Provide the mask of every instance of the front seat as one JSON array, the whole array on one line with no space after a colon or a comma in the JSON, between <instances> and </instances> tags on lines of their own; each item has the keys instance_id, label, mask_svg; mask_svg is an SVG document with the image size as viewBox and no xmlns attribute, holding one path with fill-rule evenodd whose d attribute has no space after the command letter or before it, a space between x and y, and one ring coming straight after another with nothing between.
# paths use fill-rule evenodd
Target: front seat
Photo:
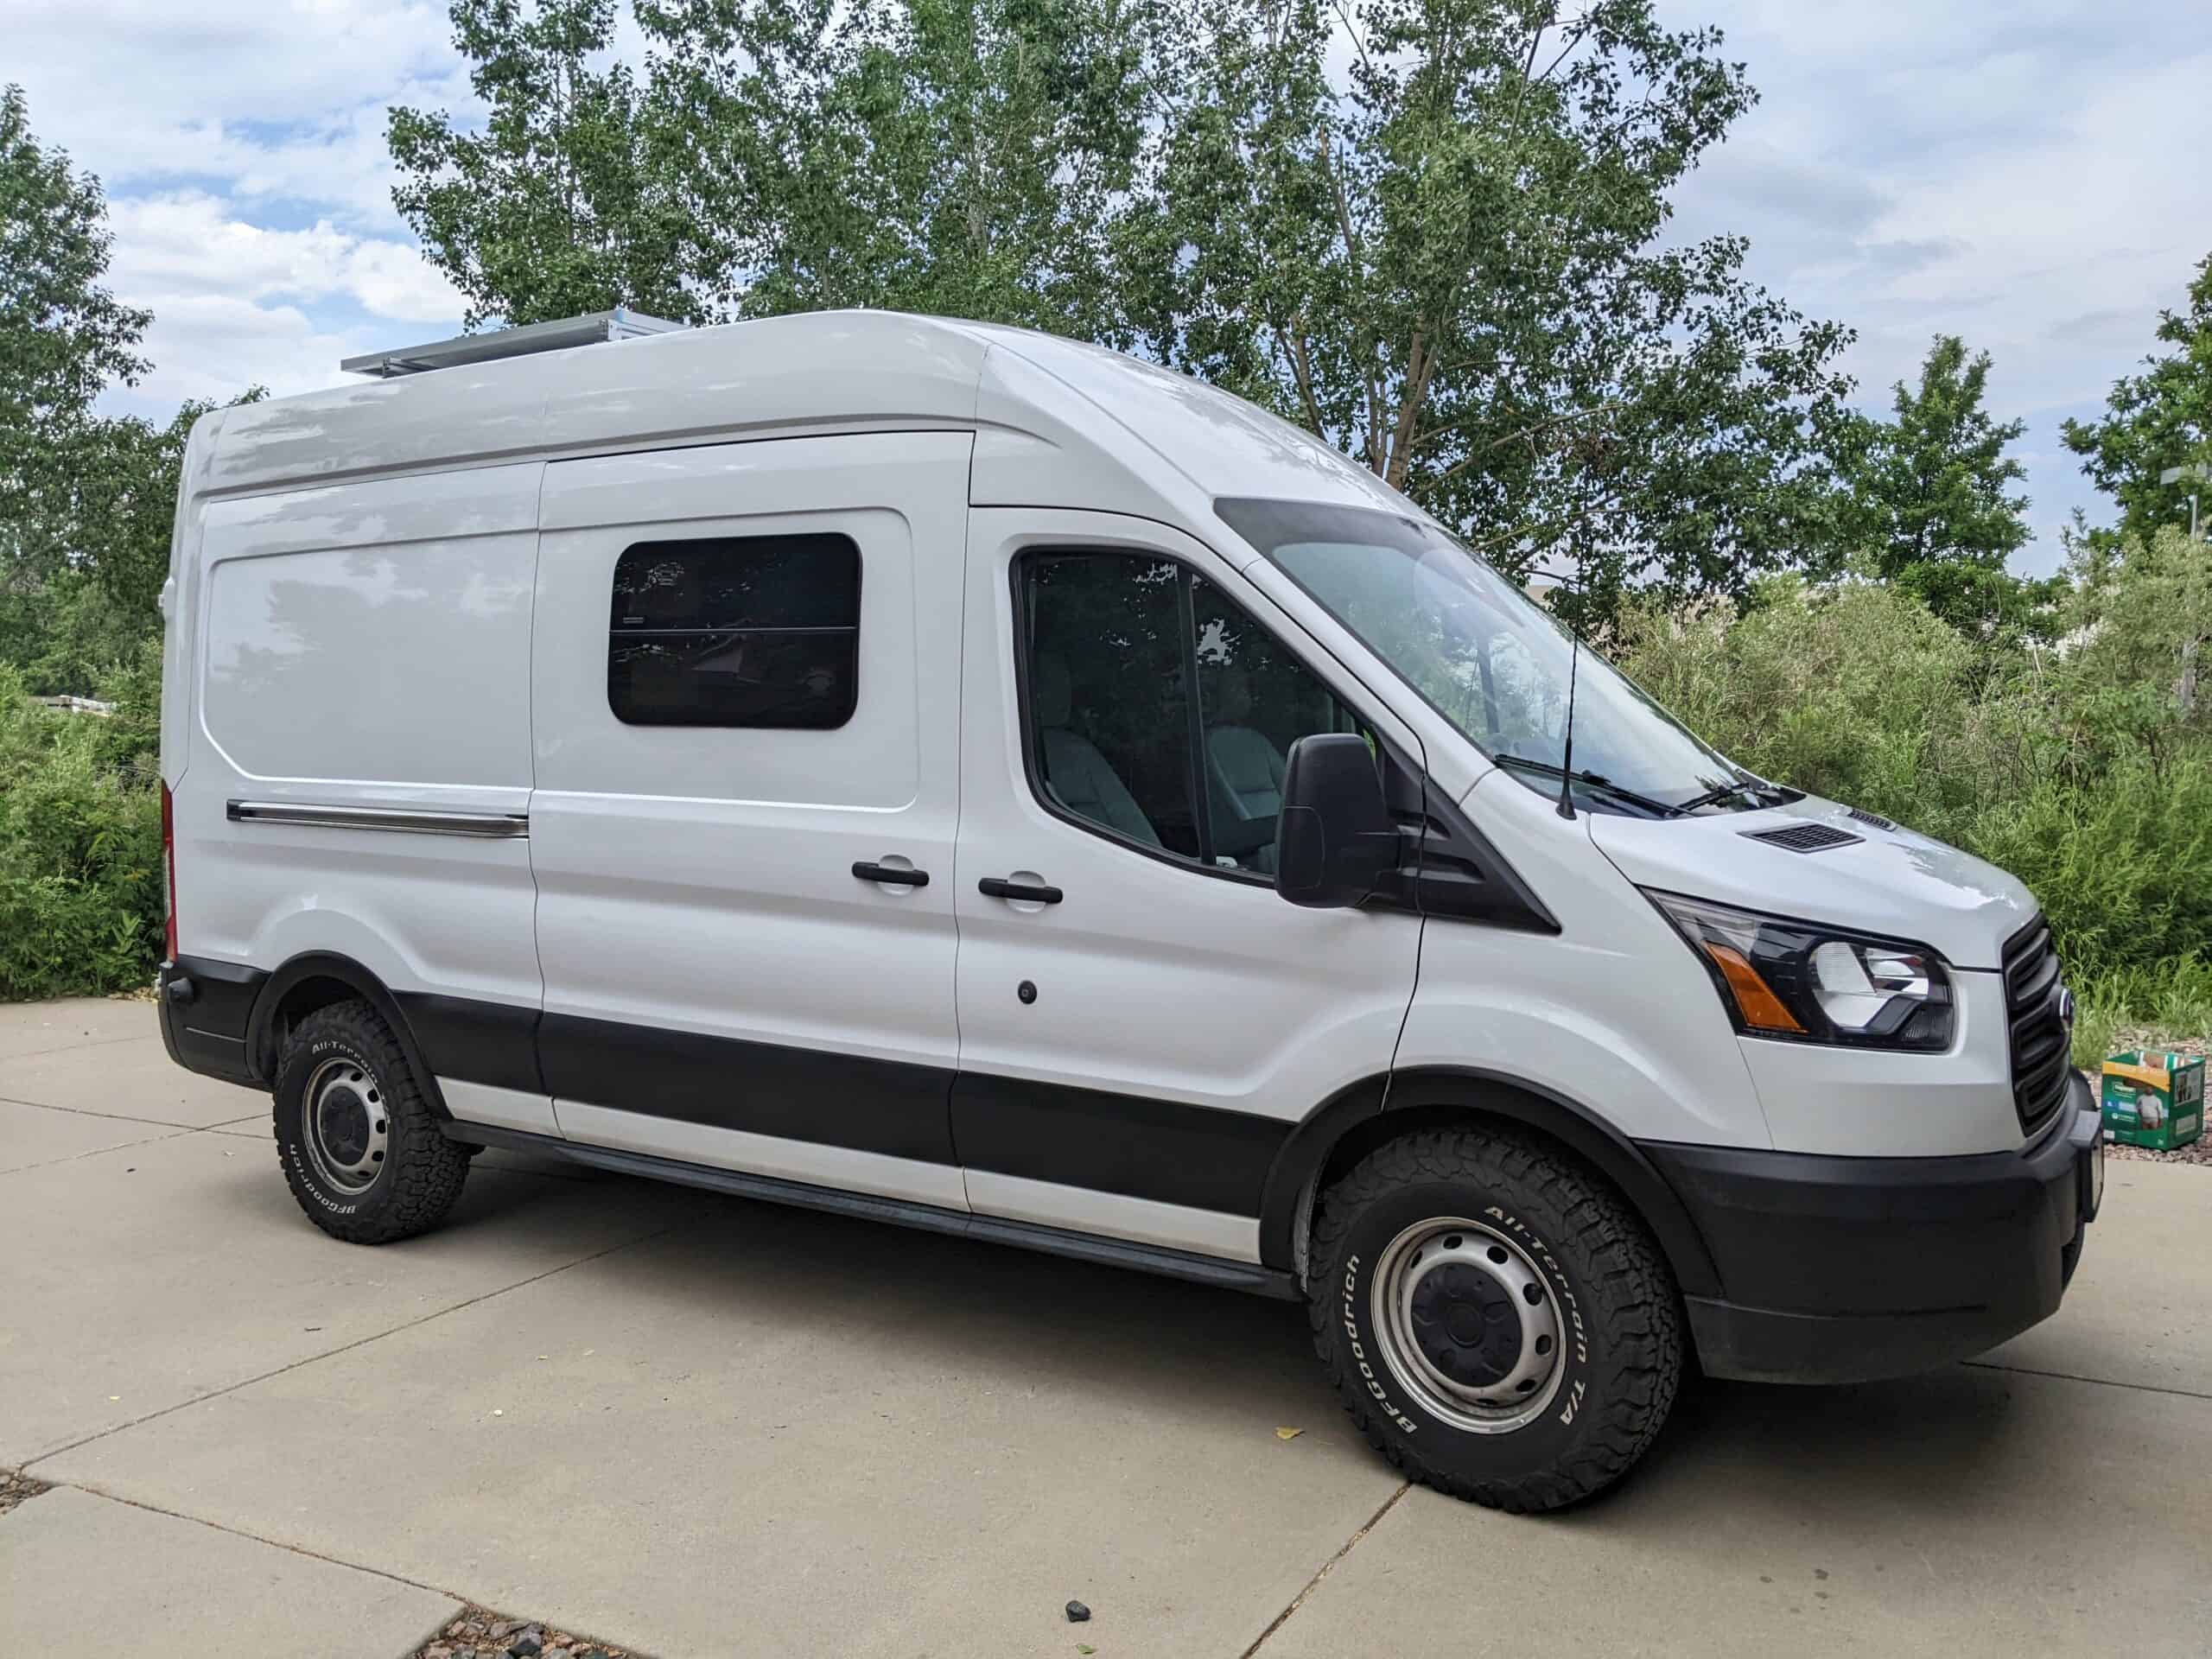
<instances>
[{"instance_id":1,"label":"front seat","mask_svg":"<svg viewBox=\"0 0 2212 1659\"><path fill-rule=\"evenodd\" d=\"M1161 845L1158 834L1129 791L1093 743L1068 728L1071 705L1071 679L1065 663L1058 657L1040 651L1033 660L1031 696L1039 738L1039 760L1045 784L1055 800L1070 811L1151 847Z\"/></svg>"},{"instance_id":2,"label":"front seat","mask_svg":"<svg viewBox=\"0 0 2212 1659\"><path fill-rule=\"evenodd\" d=\"M1222 723L1210 725L1206 736L1208 755L1217 793L1238 818L1246 821L1273 820L1280 815L1286 766L1284 757L1268 736L1243 722L1252 709L1249 685L1243 673L1230 669L1219 676L1211 712Z\"/></svg>"}]
</instances>

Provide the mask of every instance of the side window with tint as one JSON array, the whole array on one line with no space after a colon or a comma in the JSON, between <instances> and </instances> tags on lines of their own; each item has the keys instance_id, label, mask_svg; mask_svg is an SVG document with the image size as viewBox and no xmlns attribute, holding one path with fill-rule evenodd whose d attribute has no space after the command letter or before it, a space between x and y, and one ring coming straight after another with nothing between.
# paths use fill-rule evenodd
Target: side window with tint
<instances>
[{"instance_id":1,"label":"side window with tint","mask_svg":"<svg viewBox=\"0 0 2212 1659\"><path fill-rule=\"evenodd\" d=\"M1118 552L1028 555L1021 565L1030 751L1037 784L1051 805L1141 845L1196 859L1200 853L1200 827L1192 804L1192 714L1185 677L1179 568L1168 562Z\"/></svg>"},{"instance_id":2,"label":"side window with tint","mask_svg":"<svg viewBox=\"0 0 2212 1659\"><path fill-rule=\"evenodd\" d=\"M1202 577L1171 562L1118 552L1031 554L1020 566L1028 742L1036 786L1048 805L1109 833L1207 868L1271 874L1283 776L1290 745L1310 733L1361 730L1352 715L1274 639Z\"/></svg>"},{"instance_id":3,"label":"side window with tint","mask_svg":"<svg viewBox=\"0 0 2212 1659\"><path fill-rule=\"evenodd\" d=\"M613 584L607 675L608 702L618 718L630 724L826 729L844 725L854 711L857 695L861 557L854 540L837 533L643 541L626 549L616 562Z\"/></svg>"}]
</instances>

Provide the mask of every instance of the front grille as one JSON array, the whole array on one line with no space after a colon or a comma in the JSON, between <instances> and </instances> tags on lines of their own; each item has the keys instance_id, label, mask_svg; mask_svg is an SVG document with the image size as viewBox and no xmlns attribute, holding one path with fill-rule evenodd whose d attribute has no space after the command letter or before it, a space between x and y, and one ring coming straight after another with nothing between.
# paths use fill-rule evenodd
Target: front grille
<instances>
[{"instance_id":1,"label":"front grille","mask_svg":"<svg viewBox=\"0 0 2212 1659\"><path fill-rule=\"evenodd\" d=\"M2066 1096L2071 1037L2063 1012L2060 964L2048 925L2038 918L2009 941L2001 957L2008 1017L2012 1089L2022 1129L2031 1132L2048 1121Z\"/></svg>"}]
</instances>

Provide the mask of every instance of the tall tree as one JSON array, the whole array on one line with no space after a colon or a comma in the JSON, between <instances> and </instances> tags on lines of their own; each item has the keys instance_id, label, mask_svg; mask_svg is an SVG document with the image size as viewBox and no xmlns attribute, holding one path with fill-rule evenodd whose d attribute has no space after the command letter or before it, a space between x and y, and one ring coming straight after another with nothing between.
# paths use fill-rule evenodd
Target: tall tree
<instances>
[{"instance_id":1,"label":"tall tree","mask_svg":"<svg viewBox=\"0 0 2212 1659\"><path fill-rule=\"evenodd\" d=\"M1970 355L1959 336L1937 334L1924 360L1916 387L1900 381L1893 388L1893 420L1869 424L1849 472L1859 537L1885 575L1895 577L1910 567L1925 563L1968 563L1997 569L2029 539L2026 497L2008 491L2026 476L2024 465L2005 451L2025 432L2025 421L1996 422L1983 404L1991 360L1986 352Z\"/></svg>"},{"instance_id":2,"label":"tall tree","mask_svg":"<svg viewBox=\"0 0 2212 1659\"><path fill-rule=\"evenodd\" d=\"M685 132L660 115L627 65L597 66L614 41L616 0L453 0L454 44L471 62L471 85L492 111L482 131L463 130L446 112L395 108L388 114L387 144L404 176L392 199L421 240L425 255L468 297L468 327L495 318L522 324L628 304L651 314L696 322L713 319L713 302L694 278L721 264L726 244L716 224L693 211Z\"/></svg>"},{"instance_id":3,"label":"tall tree","mask_svg":"<svg viewBox=\"0 0 2212 1659\"><path fill-rule=\"evenodd\" d=\"M2206 256L2189 289L2185 312L2164 311L2155 337L2171 350L2145 357L2143 372L2115 381L2101 419L2064 423L2063 441L2082 460L2083 471L2122 508L2120 535L2149 542L2159 528L2187 521L2187 496L2199 495L2202 512L2212 513L2212 476L2199 474L2172 484L2160 483L2161 474L2172 467L2212 467L2212 255Z\"/></svg>"},{"instance_id":4,"label":"tall tree","mask_svg":"<svg viewBox=\"0 0 2212 1659\"><path fill-rule=\"evenodd\" d=\"M20 86L0 91L0 581L24 584L66 556L70 516L54 512L56 495L67 491L97 396L111 383L133 383L147 366L137 350L149 314L123 304L104 284L111 248L104 195L97 178L74 171L65 152L42 147L30 130L27 103Z\"/></svg>"},{"instance_id":5,"label":"tall tree","mask_svg":"<svg viewBox=\"0 0 2212 1659\"><path fill-rule=\"evenodd\" d=\"M1834 368L1849 332L1804 318L1743 278L1741 238L1669 245L1671 191L1755 98L1740 66L1722 60L1719 31L1663 29L1646 0L1592 0L1572 14L1548 0L1190 0L1155 191L1128 227L1148 345L1164 359L1257 398L1337 444L1461 531L1509 572L1573 565L1581 574L1575 604L1605 609L1632 581L1676 591L1739 591L1758 571L1829 552L1835 542L1825 454L1848 384ZM1332 84L1327 55L1341 33L1352 53L1347 86Z\"/></svg>"},{"instance_id":6,"label":"tall tree","mask_svg":"<svg viewBox=\"0 0 2212 1659\"><path fill-rule=\"evenodd\" d=\"M1274 407L1402 487L1511 570L1578 566L1582 604L1603 609L1631 582L1735 593L1763 569L1831 557L1839 540L1826 457L1849 384L1834 369L1849 332L1807 319L1744 278L1741 238L1669 243L1671 191L1754 97L1714 30L1668 31L1643 0L1594 0L1572 16L1552 0L633 0L649 49L640 78L594 66L613 32L610 0L454 0L457 35L494 113L480 136L407 110L391 118L402 206L482 317L522 321L626 299L686 315L750 315L857 304L1007 321L1137 350ZM1331 76L1339 41L1355 54L1344 85ZM634 176L622 189L601 181L612 156Z\"/></svg>"}]
</instances>

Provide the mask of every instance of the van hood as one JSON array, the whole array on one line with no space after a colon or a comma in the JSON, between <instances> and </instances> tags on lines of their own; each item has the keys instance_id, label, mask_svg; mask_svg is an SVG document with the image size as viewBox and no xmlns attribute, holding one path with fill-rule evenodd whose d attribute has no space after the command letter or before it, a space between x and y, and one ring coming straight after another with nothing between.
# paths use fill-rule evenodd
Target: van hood
<instances>
[{"instance_id":1,"label":"van hood","mask_svg":"<svg viewBox=\"0 0 2212 1659\"><path fill-rule=\"evenodd\" d=\"M1955 968L1999 969L2004 944L2039 912L2035 899L2020 881L1996 867L1928 836L1809 795L1783 806L1670 819L1644 819L1595 812L1585 814L1594 844L1632 882L1643 887L1931 946ZM1804 852L1755 838L1764 833L1814 825L1856 838Z\"/></svg>"}]
</instances>

